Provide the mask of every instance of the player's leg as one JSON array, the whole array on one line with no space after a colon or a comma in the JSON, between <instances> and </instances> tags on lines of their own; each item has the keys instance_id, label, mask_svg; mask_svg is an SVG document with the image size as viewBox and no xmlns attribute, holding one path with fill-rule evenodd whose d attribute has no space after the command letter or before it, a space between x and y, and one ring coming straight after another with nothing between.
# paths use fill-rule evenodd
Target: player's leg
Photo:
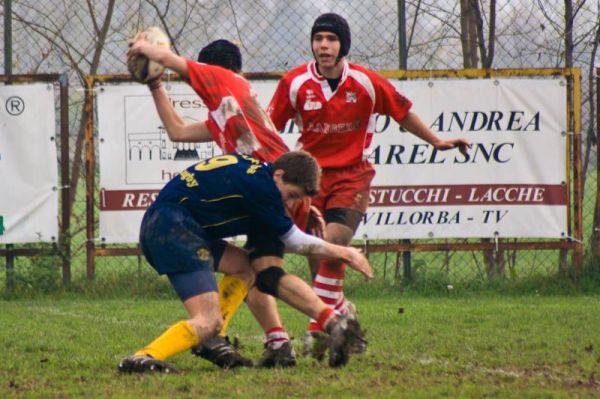
<instances>
[{"instance_id":1,"label":"player's leg","mask_svg":"<svg viewBox=\"0 0 600 399\"><path fill-rule=\"evenodd\" d=\"M218 285L219 295L219 303L223 319L223 327L219 333L219 336L226 337L229 324L235 313L244 301L248 293L248 289L254 284L254 274L249 265L248 254L245 250L228 243L226 250L218 264L216 270L224 274Z\"/></svg>"},{"instance_id":2,"label":"player's leg","mask_svg":"<svg viewBox=\"0 0 600 399\"><path fill-rule=\"evenodd\" d=\"M221 335L224 331L225 324L231 320L234 312L232 309L223 306L222 297L228 297L230 293L227 288L223 291L219 291L219 305L221 314L223 318L223 326L218 335L202 342L192 349L192 353L205 359L222 368L227 369L239 367L252 367L253 364L251 360L242 356L226 335ZM225 277L232 277L227 281L243 285L243 291L247 292L247 287L254 283L254 274L250 267L248 257L247 251L237 247L224 241L219 241L213 245L212 249L214 260L216 270L225 274ZM232 295L239 295L239 290L232 293ZM242 298L238 297L241 303L246 295L244 294ZM232 300L227 303L231 304Z\"/></svg>"},{"instance_id":3,"label":"player's leg","mask_svg":"<svg viewBox=\"0 0 600 399\"><path fill-rule=\"evenodd\" d=\"M226 337L230 321L245 299L248 294L248 285L240 278L235 276L225 275L221 278L218 284L219 304L223 318L223 326L218 336Z\"/></svg>"},{"instance_id":4,"label":"player's leg","mask_svg":"<svg viewBox=\"0 0 600 399\"><path fill-rule=\"evenodd\" d=\"M207 339L217 334L222 325L213 266L214 262L211 250L213 243L205 233L201 226L197 224L186 209L172 205L155 205L146 212L141 227L140 244L147 259L159 274L166 274L189 314L190 319L177 322L152 342L125 359L119 365L119 370L126 372L142 372L153 371L172 372L176 370L163 360L197 345L199 341Z\"/></svg>"},{"instance_id":5,"label":"player's leg","mask_svg":"<svg viewBox=\"0 0 600 399\"><path fill-rule=\"evenodd\" d=\"M256 287L263 292L278 298L317 321L318 326L329 334L328 344L330 352L329 363L331 367L338 367L346 364L350 353L350 349L356 341L363 340L363 333L356 319L351 319L347 316L338 316L335 312L319 299L310 286L302 279L294 275L286 273L282 267L284 259L271 256L263 257L252 262L253 267L256 272Z\"/></svg>"},{"instance_id":6,"label":"player's leg","mask_svg":"<svg viewBox=\"0 0 600 399\"><path fill-rule=\"evenodd\" d=\"M359 225L368 206L370 183L374 175L374 170L368 161L345 169L323 170L321 195L314 201L323 211L326 224L325 235L326 240L339 245L349 245ZM343 291L346 265L341 262L323 259L319 263L319 268L313 281L313 287L321 300L341 314L345 314L354 309L345 298ZM320 329L315 320L311 320L304 341L304 354L315 354L314 346L319 345L318 341ZM364 351L366 347L357 349L357 351Z\"/></svg>"},{"instance_id":7,"label":"player's leg","mask_svg":"<svg viewBox=\"0 0 600 399\"><path fill-rule=\"evenodd\" d=\"M250 289L246 302L252 313L263 329L265 334L264 339L264 352L257 364L260 367L268 368L279 367L292 367L297 364L296 355L287 332L284 328L279 315L275 298L261 292L255 287Z\"/></svg>"},{"instance_id":8,"label":"player's leg","mask_svg":"<svg viewBox=\"0 0 600 399\"><path fill-rule=\"evenodd\" d=\"M274 298L262 293L255 289L251 289L247 297L246 301L251 311L265 332L265 354L258 365L262 367L287 367L296 365L295 355L289 341L289 337L282 325ZM207 359L220 366L229 368L241 366L252 366L251 361L239 355L226 337L220 336L212 339L193 349L193 353ZM254 272L250 266L248 252L228 243L218 263L218 271L236 278L248 287L252 287L254 283ZM260 253L266 253L272 251L282 251L281 247L274 249L270 243L261 245ZM253 241L249 241L249 246L254 247Z\"/></svg>"},{"instance_id":9,"label":"player's leg","mask_svg":"<svg viewBox=\"0 0 600 399\"><path fill-rule=\"evenodd\" d=\"M179 353L191 348L199 342L212 337L217 334L222 322L218 308L218 297L215 292L206 292L206 293L195 295L190 298L185 299L183 303L190 316L189 320L183 320L174 324L161 335L153 341L135 353L135 355L149 355L158 360L164 360ZM190 287L189 280L199 277L193 273L179 273L175 278L179 280L173 284L182 287ZM184 278L188 282L183 282Z\"/></svg>"},{"instance_id":10,"label":"player's leg","mask_svg":"<svg viewBox=\"0 0 600 399\"><path fill-rule=\"evenodd\" d=\"M224 261L223 264L228 265L234 265L235 269L229 269L219 282L218 286L219 292L219 302L223 318L223 327L219 333L220 337L227 337L227 332L229 324L235 313L247 297L249 289L253 283L248 281L250 274L253 279L253 273L249 267L248 260L233 259ZM258 302L256 306L262 306ZM258 301L262 300L259 297Z\"/></svg>"},{"instance_id":11,"label":"player's leg","mask_svg":"<svg viewBox=\"0 0 600 399\"><path fill-rule=\"evenodd\" d=\"M318 261L318 268L313 279L313 289L317 296L329 307L335 310L340 314L346 314L345 309L346 301L343 292L343 285L345 274L346 266L343 262L327 259L322 259ZM324 358L327 345L323 344L324 335L322 327L318 324L316 319L312 318L309 322L308 329L303 339L303 355L312 357L320 361ZM340 245L348 245L351 241L354 232L346 226L338 223L328 223L325 229L325 239L330 242Z\"/></svg>"},{"instance_id":12,"label":"player's leg","mask_svg":"<svg viewBox=\"0 0 600 399\"><path fill-rule=\"evenodd\" d=\"M296 365L296 355L287 332L284 328L279 316L276 302L273 297L262 292L255 287L254 281L247 297L247 305L265 332L263 354L257 365L264 368L281 367L291 367ZM260 263L262 258L269 257L282 258L284 251L283 243L274 236L264 233L253 232L248 235L248 240L245 247L250 251L249 256L251 264ZM253 273L254 277L254 266L252 266Z\"/></svg>"},{"instance_id":13,"label":"player's leg","mask_svg":"<svg viewBox=\"0 0 600 399\"><path fill-rule=\"evenodd\" d=\"M186 320L182 320L174 324L153 341L123 360L119 366L120 370L126 372L140 372L151 371L174 372L174 368L164 361L177 354L190 349L199 343L215 336L223 325L218 304L218 296L216 292L216 284L213 273L209 271L193 271L168 274L169 280L181 299L190 317Z\"/></svg>"},{"instance_id":14,"label":"player's leg","mask_svg":"<svg viewBox=\"0 0 600 399\"><path fill-rule=\"evenodd\" d=\"M346 266L343 262L327 259L321 259L319 262L319 268L313 280L314 291L321 300L329 306L337 310L341 313L345 313L345 301L343 293L343 288ZM351 243L354 232L351 228L346 225L335 222L330 222L326 225L325 232L325 239L329 242L339 245L347 246ZM338 215L345 213L355 213L355 219L361 218L359 214L352 210L338 209L333 210ZM309 331L320 331L315 321L311 320L309 324ZM337 217L333 220L340 220L342 217ZM326 219L328 213L333 214L329 210L326 214Z\"/></svg>"}]
</instances>

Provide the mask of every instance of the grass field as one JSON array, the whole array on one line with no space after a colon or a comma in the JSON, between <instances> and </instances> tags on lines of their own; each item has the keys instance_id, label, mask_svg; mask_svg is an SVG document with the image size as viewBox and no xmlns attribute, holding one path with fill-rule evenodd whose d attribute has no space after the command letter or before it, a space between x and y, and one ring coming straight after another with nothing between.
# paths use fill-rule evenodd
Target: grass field
<instances>
[{"instance_id":1,"label":"grass field","mask_svg":"<svg viewBox=\"0 0 600 399\"><path fill-rule=\"evenodd\" d=\"M41 398L167 397L172 398L356 398L433 398L442 397L547 398L600 397L600 295L558 296L519 295L515 296L452 294L433 297L387 292L379 296L357 292L354 296L363 326L368 330L369 350L367 354L353 357L345 368L336 370L302 357L297 368L284 370L245 369L225 372L188 353L183 353L171 359L172 364L184 371L181 375L121 375L115 370L119 360L145 344L177 320L185 317L183 309L177 300L136 299L83 299L79 296L70 298L1 301L0 336L2 359L0 370L0 398L36 397ZM241 340L243 353L255 359L262 353L262 333L245 307L235 317L230 333ZM285 306L281 306L282 315L299 351L306 318Z\"/></svg>"}]
</instances>

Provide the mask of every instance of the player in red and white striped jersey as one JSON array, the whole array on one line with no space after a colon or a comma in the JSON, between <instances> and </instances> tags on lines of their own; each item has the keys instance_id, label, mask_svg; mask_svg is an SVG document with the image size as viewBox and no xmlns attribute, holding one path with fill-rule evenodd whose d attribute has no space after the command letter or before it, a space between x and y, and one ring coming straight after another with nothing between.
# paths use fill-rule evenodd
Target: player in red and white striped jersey
<instances>
[{"instance_id":1,"label":"player in red and white striped jersey","mask_svg":"<svg viewBox=\"0 0 600 399\"><path fill-rule=\"evenodd\" d=\"M351 33L345 18L333 13L326 13L316 19L311 31L311 43L314 60L290 71L280 81L267 111L278 130L282 130L289 119L293 119L300 129L299 146L314 156L322 168L321 192L312 203L321 209L326 221L325 240L343 245L349 244L368 206L370 184L375 173L374 166L363 156L369 146L374 132L376 114L389 115L403 127L439 150L458 148L463 152L471 145L464 139L444 140L435 135L411 109L412 102L397 91L390 82L378 74L362 66L350 63L346 59L351 45ZM323 301L342 313L353 311L352 306L343 296L343 284L346 266L338 261L321 260L313 283L315 291ZM307 336L307 344L319 328L312 319Z\"/></svg>"}]
</instances>

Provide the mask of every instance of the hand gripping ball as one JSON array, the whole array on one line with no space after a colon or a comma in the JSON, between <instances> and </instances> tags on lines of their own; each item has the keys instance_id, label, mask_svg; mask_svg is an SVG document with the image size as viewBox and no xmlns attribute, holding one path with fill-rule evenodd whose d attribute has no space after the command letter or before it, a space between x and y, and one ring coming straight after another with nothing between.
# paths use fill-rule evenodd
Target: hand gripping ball
<instances>
[{"instance_id":1,"label":"hand gripping ball","mask_svg":"<svg viewBox=\"0 0 600 399\"><path fill-rule=\"evenodd\" d=\"M146 83L161 76L164 71L164 67L158 63L148 59L145 55L137 54L128 58L127 65L129 71L133 79L141 83ZM171 45L168 37L159 27L151 27L140 33L144 35L145 39L152 44L167 47Z\"/></svg>"}]
</instances>

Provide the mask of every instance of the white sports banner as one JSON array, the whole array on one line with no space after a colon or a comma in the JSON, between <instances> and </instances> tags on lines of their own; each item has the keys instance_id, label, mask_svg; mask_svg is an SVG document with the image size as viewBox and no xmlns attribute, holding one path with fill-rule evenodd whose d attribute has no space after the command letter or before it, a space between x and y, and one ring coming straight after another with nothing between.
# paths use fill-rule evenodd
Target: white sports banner
<instances>
[{"instance_id":1,"label":"white sports banner","mask_svg":"<svg viewBox=\"0 0 600 399\"><path fill-rule=\"evenodd\" d=\"M53 85L44 83L21 85L0 85L0 215L3 221L0 231L0 244L50 242L58 239L58 168L55 135L56 129L54 91Z\"/></svg>"},{"instance_id":2,"label":"white sports banner","mask_svg":"<svg viewBox=\"0 0 600 399\"><path fill-rule=\"evenodd\" d=\"M97 106L99 141L100 183L101 188L99 228L101 241L111 243L133 243L138 241L139 227L144 211L152 202L162 187L172 178L191 164L201 159L208 158L222 153L215 143L171 143L157 113L151 94L145 85L135 84L102 86L97 91ZM204 121L207 117L207 109L188 84L178 82L167 85L168 93L177 112L188 122Z\"/></svg>"},{"instance_id":3,"label":"white sports banner","mask_svg":"<svg viewBox=\"0 0 600 399\"><path fill-rule=\"evenodd\" d=\"M454 79L393 81L399 91L413 101L413 110L439 136L445 138L466 137L473 145L466 156L455 150L442 152L401 129L395 121L383 116L377 118L375 138L366 154L378 171L372 185L369 209L355 238L379 239L478 237L525 237L558 238L566 236L567 227L566 82L561 78L531 79L515 78L466 80ZM162 128L149 92L141 85L104 86L98 96L98 115L101 141L100 152L102 196L100 226L101 235L108 242L135 242L142 213L164 182L198 158L219 153L215 145L172 146ZM205 120L206 110L187 84L172 84L169 93L177 110L189 120ZM276 81L252 81L263 106L267 105L276 86ZM283 133L287 144L294 149L298 136L297 128L290 122ZM176 157L179 151L187 153L187 157Z\"/></svg>"}]
</instances>

